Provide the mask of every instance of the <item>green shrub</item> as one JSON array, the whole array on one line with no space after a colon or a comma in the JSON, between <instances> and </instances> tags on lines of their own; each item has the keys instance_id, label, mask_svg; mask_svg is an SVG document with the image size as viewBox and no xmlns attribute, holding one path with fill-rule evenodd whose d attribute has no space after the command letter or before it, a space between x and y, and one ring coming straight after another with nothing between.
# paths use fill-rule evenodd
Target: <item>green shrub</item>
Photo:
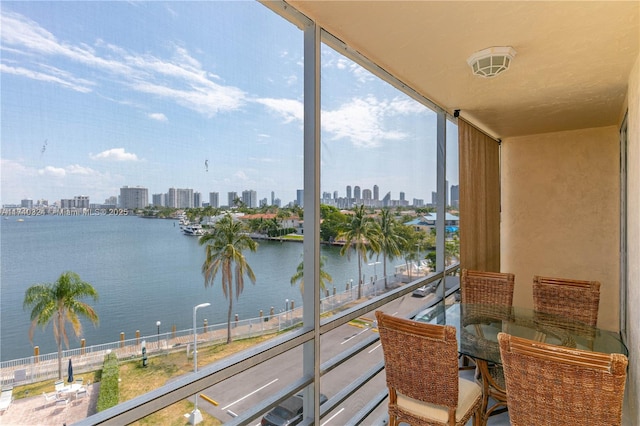
<instances>
[{"instance_id":1,"label":"green shrub","mask_svg":"<svg viewBox=\"0 0 640 426\"><path fill-rule=\"evenodd\" d=\"M116 354L112 352L112 353L106 355L104 361L101 376L100 389L97 404L97 411L99 412L119 404L119 366Z\"/></svg>"}]
</instances>

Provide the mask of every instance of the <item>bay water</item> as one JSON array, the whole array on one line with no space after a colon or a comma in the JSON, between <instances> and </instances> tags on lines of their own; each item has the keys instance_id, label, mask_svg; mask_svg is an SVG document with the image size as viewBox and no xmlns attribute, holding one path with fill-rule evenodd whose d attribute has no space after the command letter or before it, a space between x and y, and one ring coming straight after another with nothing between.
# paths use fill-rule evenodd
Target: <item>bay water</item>
<instances>
[{"instance_id":1,"label":"bay water","mask_svg":"<svg viewBox=\"0 0 640 426\"><path fill-rule=\"evenodd\" d=\"M160 333L169 332L175 324L177 330L192 328L193 307L208 301L212 306L198 310L198 327L205 317L210 325L226 322L228 301L223 295L219 273L213 286L205 288L201 268L205 258L204 247L199 245L197 238L184 235L175 220L142 218L129 216L52 216L14 217L0 220L0 360L4 361L33 355L33 345L39 346L41 354L56 352L51 323L44 329L37 327L32 344L29 339L30 311L23 308L25 289L36 283L54 282L63 271L72 271L94 286L100 296L98 301L85 300L95 308L100 319L99 325L95 326L85 319L81 319L86 346L117 341L123 331L127 339L135 337L136 329L144 336L157 334L156 322L161 321ZM244 319L258 317L261 309L267 315L272 306L276 313L284 310L287 298L300 307L302 300L298 284L292 287L290 280L302 258L303 244L296 242L260 241L256 253L246 251L245 255L256 276L255 286L247 278L243 292L234 303L233 313ZM334 278L329 290L344 291L346 283L352 279L357 282L357 256L348 257L339 255L340 247L322 246L321 253L326 259L324 269ZM368 278L375 275L382 276L382 265L364 265L362 274ZM78 348L81 344L69 327L70 348ZM388 264L388 272L394 267Z\"/></svg>"}]
</instances>

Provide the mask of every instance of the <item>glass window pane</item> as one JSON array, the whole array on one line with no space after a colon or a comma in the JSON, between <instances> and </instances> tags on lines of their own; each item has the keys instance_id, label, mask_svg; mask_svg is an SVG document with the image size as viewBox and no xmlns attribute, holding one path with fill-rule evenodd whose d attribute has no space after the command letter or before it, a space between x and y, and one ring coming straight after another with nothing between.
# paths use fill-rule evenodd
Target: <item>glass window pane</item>
<instances>
[{"instance_id":1,"label":"glass window pane","mask_svg":"<svg viewBox=\"0 0 640 426\"><path fill-rule=\"evenodd\" d=\"M100 298L93 305L100 319L97 328L82 318L86 347L120 340L119 336L160 346L190 332L193 306L208 301L212 306L198 311L197 322L225 335L230 298L223 293L220 271L207 289L202 272L206 252L196 237L183 235L178 220L179 215L206 230L213 226L213 217L225 210L254 218L294 233L301 233L301 219L295 208L297 193L302 187L303 35L298 28L257 2L70 2L24 3L3 4L1 128L2 136L2 202L8 218L2 221L1 360L29 357L34 351L28 337L30 311L22 308L26 288L34 283L53 282L65 271L74 271L97 290ZM231 313L234 334L251 327L252 332L278 325L278 315L284 313L286 299L301 306L300 290L290 283L300 259L301 245L263 241L255 254L245 249L244 256L256 275L255 286L246 275L243 292L236 301L234 286ZM43 355L57 351L50 327L36 329L33 342ZM78 349L81 340L71 336L69 349Z\"/></svg>"},{"instance_id":2,"label":"glass window pane","mask_svg":"<svg viewBox=\"0 0 640 426\"><path fill-rule=\"evenodd\" d=\"M436 186L436 114L432 111L344 56L323 44L322 51L322 189L325 208L333 213L331 220L322 222L323 238L338 242L331 250L336 253L342 252L348 266L333 277L337 286L349 288L352 293L350 297L358 299L413 280L428 273L430 266L425 256L434 243L431 231L435 225L431 216L424 217L433 206ZM392 233L383 233L386 239L393 238L395 242L381 240L367 224L358 225L358 216L363 216L363 222L381 223L384 210L396 225ZM370 241L377 238L382 243L382 247ZM347 251L343 245L352 246Z\"/></svg>"}]
</instances>

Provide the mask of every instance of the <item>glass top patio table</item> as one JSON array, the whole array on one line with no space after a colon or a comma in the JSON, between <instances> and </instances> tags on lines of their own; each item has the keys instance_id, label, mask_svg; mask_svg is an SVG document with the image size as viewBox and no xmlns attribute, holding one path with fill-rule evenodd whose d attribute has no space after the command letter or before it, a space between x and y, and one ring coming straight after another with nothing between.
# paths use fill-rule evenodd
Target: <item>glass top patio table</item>
<instances>
[{"instance_id":1,"label":"glass top patio table","mask_svg":"<svg viewBox=\"0 0 640 426\"><path fill-rule=\"evenodd\" d=\"M459 353L478 359L500 364L501 358L496 335L501 332L537 341L579 349L604 353L620 353L628 356L627 348L621 340L619 333L604 330L560 316L541 313L528 308L456 303L448 305L440 303L419 313L414 320L445 325L453 325L456 329Z\"/></svg>"}]
</instances>

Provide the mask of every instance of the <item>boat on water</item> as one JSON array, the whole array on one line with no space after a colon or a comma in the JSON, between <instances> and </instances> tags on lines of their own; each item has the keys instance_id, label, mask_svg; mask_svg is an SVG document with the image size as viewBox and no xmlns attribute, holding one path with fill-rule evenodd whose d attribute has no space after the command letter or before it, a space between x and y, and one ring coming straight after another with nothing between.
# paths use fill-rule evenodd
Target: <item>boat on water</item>
<instances>
[{"instance_id":1,"label":"boat on water","mask_svg":"<svg viewBox=\"0 0 640 426\"><path fill-rule=\"evenodd\" d=\"M181 230L185 230L183 229L190 224L189 220L184 216L182 216L182 215L178 217L179 222L179 226Z\"/></svg>"},{"instance_id":2,"label":"boat on water","mask_svg":"<svg viewBox=\"0 0 640 426\"><path fill-rule=\"evenodd\" d=\"M201 236L205 234L204 230L200 224L190 224L183 227L182 230L185 235L192 236Z\"/></svg>"}]
</instances>

